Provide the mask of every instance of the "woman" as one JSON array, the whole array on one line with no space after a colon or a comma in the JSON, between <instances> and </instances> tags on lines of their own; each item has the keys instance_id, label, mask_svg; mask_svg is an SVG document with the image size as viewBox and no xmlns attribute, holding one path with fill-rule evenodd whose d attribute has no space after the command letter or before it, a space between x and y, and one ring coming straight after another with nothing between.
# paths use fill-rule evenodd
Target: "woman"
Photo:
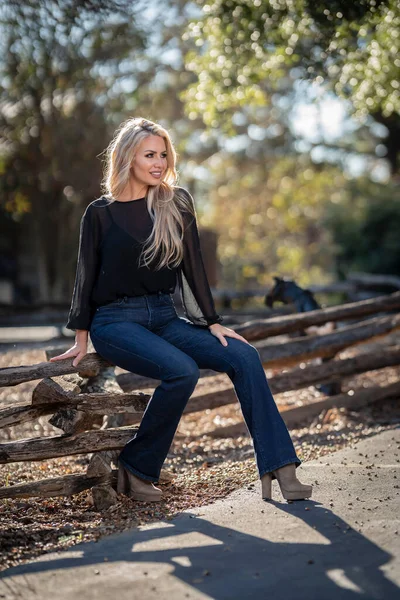
<instances>
[{"instance_id":1,"label":"woman","mask_svg":"<svg viewBox=\"0 0 400 600\"><path fill-rule=\"evenodd\" d=\"M184 189L175 185L177 177L175 168L176 154L167 131L156 123L135 117L122 124L108 148L104 185L105 195L89 204L82 218L76 279L67 327L76 331L76 342L70 350L49 360L54 361L73 357L75 367L87 352L88 331L96 352L111 363L129 371L161 381L147 406L137 432L118 456L118 491L128 491L130 496L138 500L158 501L163 493L155 486L183 411L197 383L200 369L211 369L228 374L233 383L252 440L261 481L263 498L271 499L271 480L277 478L285 499L303 499L311 496L312 487L296 480L295 469L301 464L286 427L273 399L257 349L233 330L222 325L222 318L216 312L202 260L193 197ZM179 286L186 318L177 316L172 296L177 281Z\"/></svg>"}]
</instances>

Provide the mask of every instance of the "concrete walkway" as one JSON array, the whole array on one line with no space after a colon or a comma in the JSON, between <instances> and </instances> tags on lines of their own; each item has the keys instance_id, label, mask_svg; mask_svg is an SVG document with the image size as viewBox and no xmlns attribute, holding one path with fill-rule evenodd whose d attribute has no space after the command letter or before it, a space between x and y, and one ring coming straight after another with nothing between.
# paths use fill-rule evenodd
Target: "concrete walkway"
<instances>
[{"instance_id":1,"label":"concrete walkway","mask_svg":"<svg viewBox=\"0 0 400 600\"><path fill-rule=\"evenodd\" d=\"M336 600L371 599L400 600L400 488L400 428L380 433L349 448L302 465L298 472L301 480L315 484L313 500L286 503L279 494L277 481L272 482L276 501L266 502L260 498L260 483L238 490L226 498L206 507L188 511L167 522L161 522L104 538L98 542L84 543L60 553L46 554L36 561L4 571L0 583L0 597L9 600L95 600L207 599Z\"/></svg>"}]
</instances>

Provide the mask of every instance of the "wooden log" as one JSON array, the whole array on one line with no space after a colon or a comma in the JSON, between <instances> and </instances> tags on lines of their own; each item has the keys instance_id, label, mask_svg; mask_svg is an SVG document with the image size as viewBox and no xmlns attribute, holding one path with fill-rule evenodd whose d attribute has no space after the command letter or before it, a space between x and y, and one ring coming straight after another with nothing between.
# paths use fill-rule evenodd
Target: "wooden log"
<instances>
[{"instance_id":1,"label":"wooden log","mask_svg":"<svg viewBox=\"0 0 400 600\"><path fill-rule=\"evenodd\" d=\"M69 436L67 435L56 436L48 438L38 438L24 439L0 444L0 464L23 461L33 461L98 451L103 450L109 450L122 448L133 436L137 432L137 427L130 427L102 430L95 430Z\"/></svg>"},{"instance_id":2,"label":"wooden log","mask_svg":"<svg viewBox=\"0 0 400 600\"><path fill-rule=\"evenodd\" d=\"M331 383L346 377L370 371L400 364L400 345L387 348L382 348L379 352L363 353L352 358L335 360L318 365L308 365L304 368L296 367L287 372L276 375L268 379L270 388L273 394L306 387L320 383ZM108 394L81 394L77 397L68 399L68 404L82 411L95 412L99 414L116 413L124 413L129 410L133 422L139 422L142 416L143 411L151 396L140 392L136 394L130 393L119 394L117 398ZM207 393L191 397L183 413L190 413L219 407L238 401L234 389L230 385ZM33 419L45 414L51 414L61 405L57 404L49 404L33 408L29 405L24 407L10 408L0 410L0 427L11 426ZM83 397L85 402L78 403ZM115 423L115 427L123 424Z\"/></svg>"},{"instance_id":3,"label":"wooden log","mask_svg":"<svg viewBox=\"0 0 400 600\"><path fill-rule=\"evenodd\" d=\"M101 414L111 414L122 411L143 413L151 396L142 392L134 393L125 393L118 387L118 392L106 390L101 392L87 393L79 393L81 388L70 389L68 382L63 382L64 378L60 378L54 379L46 378L38 384L32 393L32 404L36 406L46 403L56 404L63 406L73 407L81 411L89 411Z\"/></svg>"},{"instance_id":4,"label":"wooden log","mask_svg":"<svg viewBox=\"0 0 400 600\"><path fill-rule=\"evenodd\" d=\"M97 511L101 511L106 510L111 506L117 503L118 499L117 493L113 487L107 483L102 483L102 484L94 486L91 489L92 496L94 509Z\"/></svg>"},{"instance_id":5,"label":"wooden log","mask_svg":"<svg viewBox=\"0 0 400 600\"><path fill-rule=\"evenodd\" d=\"M328 321L342 320L371 314L381 311L395 310L400 308L400 291L389 295L347 304L294 315L290 315L246 323L234 329L249 341L255 341L271 336L300 330L312 325L319 325ZM102 369L110 365L95 353L88 353L76 368L72 366L72 358L53 363L47 362L29 366L13 367L0 369L0 386L12 386L30 380L78 372L83 376L93 376ZM368 322L372 325L372 319ZM330 354L325 352L324 356Z\"/></svg>"},{"instance_id":6,"label":"wooden log","mask_svg":"<svg viewBox=\"0 0 400 600\"><path fill-rule=\"evenodd\" d=\"M0 488L0 498L24 498L40 496L41 497L70 496L92 487L109 481L110 475L106 475L102 477L89 477L83 474L73 474L26 483L22 483L10 486L5 486Z\"/></svg>"},{"instance_id":7,"label":"wooden log","mask_svg":"<svg viewBox=\"0 0 400 600\"><path fill-rule=\"evenodd\" d=\"M101 414L112 415L116 413L127 412L139 415L142 415L152 395L139 393L122 393L115 395L105 393L101 394L80 394L76 406L78 410L89 412L95 412Z\"/></svg>"},{"instance_id":8,"label":"wooden log","mask_svg":"<svg viewBox=\"0 0 400 600\"><path fill-rule=\"evenodd\" d=\"M77 396L81 391L80 384L82 380L77 375L65 375L65 376L49 378L44 379L36 386L32 392L32 406L47 404L62 403L71 399L75 400Z\"/></svg>"},{"instance_id":9,"label":"wooden log","mask_svg":"<svg viewBox=\"0 0 400 600\"><path fill-rule=\"evenodd\" d=\"M41 406L33 407L31 405L12 408L0 409L0 428L9 427L26 422L31 420L35 420L40 417L45 415L52 414L59 408L59 404L46 404Z\"/></svg>"},{"instance_id":10,"label":"wooden log","mask_svg":"<svg viewBox=\"0 0 400 600\"><path fill-rule=\"evenodd\" d=\"M110 365L96 353L89 353L82 359L77 367L72 366L73 357L71 358L56 362L44 362L34 365L0 368L0 387L10 386L14 386L27 381L63 375L71 373L78 373L83 377L90 377L94 376L104 367Z\"/></svg>"},{"instance_id":11,"label":"wooden log","mask_svg":"<svg viewBox=\"0 0 400 600\"><path fill-rule=\"evenodd\" d=\"M355 390L353 394L348 393L344 393L302 406L292 407L286 410L279 411L287 427L291 428L299 426L308 420L318 415L324 410L334 407L339 408L343 407L350 408L361 408L379 401L391 398L397 398L400 394L400 380L387 386L376 386ZM234 437L240 435L248 435L249 433L245 421L225 427L218 427L208 434L212 437Z\"/></svg>"},{"instance_id":12,"label":"wooden log","mask_svg":"<svg viewBox=\"0 0 400 600\"><path fill-rule=\"evenodd\" d=\"M49 414L53 414L65 404L69 407L74 408L82 412L99 415L121 413L130 415L131 422L136 422L141 419L144 410L151 396L147 394L122 393L116 397L104 392L104 394L80 394L77 398L70 397L67 402L64 401L52 403L36 404L35 406L25 405L20 407L0 409L0 427L8 427L23 423L40 417ZM126 423L126 418L124 423L114 425L121 426ZM79 402L83 396L83 403Z\"/></svg>"},{"instance_id":13,"label":"wooden log","mask_svg":"<svg viewBox=\"0 0 400 600\"><path fill-rule=\"evenodd\" d=\"M112 470L111 462L117 459L115 455L119 453L119 451L106 451L102 452L97 452L92 454L86 473L88 477L101 476L111 474Z\"/></svg>"},{"instance_id":14,"label":"wooden log","mask_svg":"<svg viewBox=\"0 0 400 600\"><path fill-rule=\"evenodd\" d=\"M11 498L45 497L70 496L100 485L110 485L116 490L118 469L111 469L111 471L102 475L73 474L26 483L22 483L9 486L0 487L0 499ZM168 483L176 477L176 475L162 468L159 481L161 484Z\"/></svg>"},{"instance_id":15,"label":"wooden log","mask_svg":"<svg viewBox=\"0 0 400 600\"><path fill-rule=\"evenodd\" d=\"M341 379L370 371L398 365L400 364L400 345L386 348L382 347L378 352L361 353L352 358L338 359L317 365L309 364L303 368L296 367L288 372L282 373L270 378L269 381L271 392L275 394L286 391L304 388L313 385L321 383L332 383Z\"/></svg>"},{"instance_id":16,"label":"wooden log","mask_svg":"<svg viewBox=\"0 0 400 600\"><path fill-rule=\"evenodd\" d=\"M49 423L55 427L62 430L66 434L70 435L80 433L91 429L93 424L93 414L88 412L84 412L71 408L61 408L49 419Z\"/></svg>"},{"instance_id":17,"label":"wooden log","mask_svg":"<svg viewBox=\"0 0 400 600\"><path fill-rule=\"evenodd\" d=\"M287 343L273 344L267 342L256 346L262 363L270 368L275 367L288 366L314 358L329 356L346 348L382 337L393 331L400 329L400 313L396 315L365 320L359 324L342 328L330 334L296 338Z\"/></svg>"},{"instance_id":18,"label":"wooden log","mask_svg":"<svg viewBox=\"0 0 400 600\"><path fill-rule=\"evenodd\" d=\"M246 323L235 327L235 331L244 337L249 341L256 341L269 337L295 331L303 330L308 327L321 325L327 322L338 321L366 316L380 312L392 311L400 309L400 292L395 292L388 295L380 296L376 298L311 311L304 313L274 317L267 319L252 321Z\"/></svg>"}]
</instances>

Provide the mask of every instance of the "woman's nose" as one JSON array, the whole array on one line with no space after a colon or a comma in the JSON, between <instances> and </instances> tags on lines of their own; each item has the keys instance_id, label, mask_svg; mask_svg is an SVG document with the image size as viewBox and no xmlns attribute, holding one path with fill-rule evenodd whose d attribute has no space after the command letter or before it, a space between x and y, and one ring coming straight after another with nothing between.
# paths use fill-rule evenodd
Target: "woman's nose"
<instances>
[{"instance_id":1,"label":"woman's nose","mask_svg":"<svg viewBox=\"0 0 400 600\"><path fill-rule=\"evenodd\" d=\"M165 167L166 161L167 160L162 157L156 159L154 165L155 168L161 168L161 169Z\"/></svg>"}]
</instances>

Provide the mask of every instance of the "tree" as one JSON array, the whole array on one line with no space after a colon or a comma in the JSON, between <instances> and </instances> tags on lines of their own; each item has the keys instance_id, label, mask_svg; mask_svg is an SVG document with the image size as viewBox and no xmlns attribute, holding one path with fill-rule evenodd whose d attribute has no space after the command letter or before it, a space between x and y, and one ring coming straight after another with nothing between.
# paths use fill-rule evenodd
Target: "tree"
<instances>
[{"instance_id":1,"label":"tree","mask_svg":"<svg viewBox=\"0 0 400 600\"><path fill-rule=\"evenodd\" d=\"M142 5L123 1L32 0L28 3L5 1L1 8L1 44L2 56L0 94L1 115L0 120L3 142L0 152L0 185L3 209L9 213L31 239L31 248L39 281L35 302L64 301L71 289L71 278L65 275L71 271L76 259L78 223L84 207L98 195L101 166L99 155L108 143L116 118L134 106L137 89L152 76L151 61L144 55L148 38L136 22L135 15ZM123 92L123 85L129 80L128 97Z\"/></svg>"},{"instance_id":2,"label":"tree","mask_svg":"<svg viewBox=\"0 0 400 600\"><path fill-rule=\"evenodd\" d=\"M396 0L367 0L355 3L344 0L334 0L328 4L309 0L239 0L215 0L209 3L198 2L203 11L203 17L192 21L187 37L192 37L198 50L189 52L186 59L187 68L196 75L196 80L184 93L189 117L196 118L201 115L209 128L224 125L226 131L233 132L232 119L237 111L259 106L271 107L271 97L286 88L288 79L313 81L350 102L355 117L365 123L369 116L387 128L386 148L393 175L399 171L400 118L399 47L400 6Z\"/></svg>"}]
</instances>

